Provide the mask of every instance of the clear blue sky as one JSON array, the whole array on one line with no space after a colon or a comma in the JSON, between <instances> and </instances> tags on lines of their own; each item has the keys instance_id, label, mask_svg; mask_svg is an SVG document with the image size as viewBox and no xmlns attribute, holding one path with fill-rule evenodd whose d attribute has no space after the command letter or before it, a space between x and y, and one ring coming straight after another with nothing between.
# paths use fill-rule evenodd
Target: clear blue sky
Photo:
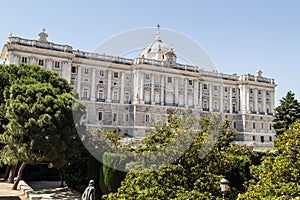
<instances>
[{"instance_id":1,"label":"clear blue sky","mask_svg":"<svg viewBox=\"0 0 300 200\"><path fill-rule=\"evenodd\" d=\"M260 67L264 72L263 76L273 77L278 85L276 92L277 102L289 90L295 92L297 97L300 98L300 11L300 1L294 0L283 1L273 0L241 0L173 1L168 0L164 1L157 0L145 1L139 0L121 1L110 0L105 1L91 0L82 1L60 0L35 1L31 0L21 1L11 0L9 1L1 1L0 17L1 21L0 34L0 46L2 47L9 33L26 38L35 39L42 28L45 27L49 36L49 40L56 43L68 44L77 49L92 51L99 44L112 36L131 29L147 27L153 27L159 23L163 27L178 31L192 38L204 47L221 72L242 74L253 73ZM144 41L146 45L152 41Z\"/></svg>"}]
</instances>

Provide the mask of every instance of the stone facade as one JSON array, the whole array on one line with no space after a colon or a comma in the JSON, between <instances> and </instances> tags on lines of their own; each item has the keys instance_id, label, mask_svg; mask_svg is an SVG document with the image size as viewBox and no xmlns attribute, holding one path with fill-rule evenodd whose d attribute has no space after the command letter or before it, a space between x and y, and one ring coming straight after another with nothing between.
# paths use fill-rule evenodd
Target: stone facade
<instances>
[{"instance_id":1,"label":"stone facade","mask_svg":"<svg viewBox=\"0 0 300 200\"><path fill-rule=\"evenodd\" d=\"M231 74L225 74L215 71L200 70L198 67L180 64L176 62L176 54L167 44L163 43L158 32L154 42L147 46L136 59L131 59L75 50L71 46L52 43L47 40L47 35L43 29L38 40L31 40L13 36L9 36L3 48L1 55L4 64L15 64L24 63L35 64L56 72L68 80L78 92L80 97L87 106L87 113L84 119L88 127L96 128L115 128L119 131L127 131L128 135L141 138L148 126L152 123L163 119L168 109L180 108L189 109L197 116L212 113L220 113L223 117L233 121L232 127L239 132L237 142L264 148L272 146L275 135L272 125L274 105L274 94L276 85L274 79L263 77L261 69L257 71L255 75L249 74L243 75Z\"/></svg>"}]
</instances>

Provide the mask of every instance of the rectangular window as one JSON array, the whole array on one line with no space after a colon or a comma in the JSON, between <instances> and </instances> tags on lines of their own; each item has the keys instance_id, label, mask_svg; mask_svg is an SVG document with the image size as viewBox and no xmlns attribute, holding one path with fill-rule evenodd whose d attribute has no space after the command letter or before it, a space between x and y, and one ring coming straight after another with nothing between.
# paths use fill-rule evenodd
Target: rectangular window
<instances>
[{"instance_id":1,"label":"rectangular window","mask_svg":"<svg viewBox=\"0 0 300 200\"><path fill-rule=\"evenodd\" d=\"M115 122L117 121L117 113L113 113L113 117L112 121Z\"/></svg>"},{"instance_id":2,"label":"rectangular window","mask_svg":"<svg viewBox=\"0 0 300 200\"><path fill-rule=\"evenodd\" d=\"M150 80L150 74L145 74L145 78L146 80Z\"/></svg>"},{"instance_id":3,"label":"rectangular window","mask_svg":"<svg viewBox=\"0 0 300 200\"><path fill-rule=\"evenodd\" d=\"M255 136L252 136L253 141L257 140L256 139Z\"/></svg>"},{"instance_id":4,"label":"rectangular window","mask_svg":"<svg viewBox=\"0 0 300 200\"><path fill-rule=\"evenodd\" d=\"M234 88L232 88L232 93L236 93L236 89Z\"/></svg>"},{"instance_id":5,"label":"rectangular window","mask_svg":"<svg viewBox=\"0 0 300 200\"><path fill-rule=\"evenodd\" d=\"M73 66L72 65L71 71L72 73L76 73L77 72L77 68Z\"/></svg>"},{"instance_id":6,"label":"rectangular window","mask_svg":"<svg viewBox=\"0 0 300 200\"><path fill-rule=\"evenodd\" d=\"M104 100L104 94L103 90L99 90L98 92L98 96L99 100Z\"/></svg>"},{"instance_id":7,"label":"rectangular window","mask_svg":"<svg viewBox=\"0 0 300 200\"><path fill-rule=\"evenodd\" d=\"M101 70L100 69L99 74L101 77L105 76L104 70Z\"/></svg>"},{"instance_id":8,"label":"rectangular window","mask_svg":"<svg viewBox=\"0 0 300 200\"><path fill-rule=\"evenodd\" d=\"M167 81L168 83L172 83L172 77L167 77Z\"/></svg>"},{"instance_id":9,"label":"rectangular window","mask_svg":"<svg viewBox=\"0 0 300 200\"><path fill-rule=\"evenodd\" d=\"M115 78L119 78L119 73L118 72L114 72L113 78L114 77Z\"/></svg>"},{"instance_id":10,"label":"rectangular window","mask_svg":"<svg viewBox=\"0 0 300 200\"><path fill-rule=\"evenodd\" d=\"M84 74L88 75L89 73L89 68L84 68Z\"/></svg>"},{"instance_id":11,"label":"rectangular window","mask_svg":"<svg viewBox=\"0 0 300 200\"><path fill-rule=\"evenodd\" d=\"M203 89L207 89L208 88L207 84L204 84L203 87Z\"/></svg>"},{"instance_id":12,"label":"rectangular window","mask_svg":"<svg viewBox=\"0 0 300 200\"><path fill-rule=\"evenodd\" d=\"M56 69L59 69L61 65L61 63L57 61L55 61L54 66Z\"/></svg>"},{"instance_id":13,"label":"rectangular window","mask_svg":"<svg viewBox=\"0 0 300 200\"><path fill-rule=\"evenodd\" d=\"M264 143L264 136L261 136L261 142Z\"/></svg>"},{"instance_id":14,"label":"rectangular window","mask_svg":"<svg viewBox=\"0 0 300 200\"><path fill-rule=\"evenodd\" d=\"M266 91L266 95L269 95L269 91Z\"/></svg>"},{"instance_id":15,"label":"rectangular window","mask_svg":"<svg viewBox=\"0 0 300 200\"><path fill-rule=\"evenodd\" d=\"M118 92L115 91L113 94L113 100L118 100Z\"/></svg>"},{"instance_id":16,"label":"rectangular window","mask_svg":"<svg viewBox=\"0 0 300 200\"><path fill-rule=\"evenodd\" d=\"M218 86L214 86L214 90L217 91L218 90Z\"/></svg>"},{"instance_id":17,"label":"rectangular window","mask_svg":"<svg viewBox=\"0 0 300 200\"><path fill-rule=\"evenodd\" d=\"M228 92L228 87L225 87L224 90L226 92Z\"/></svg>"},{"instance_id":18,"label":"rectangular window","mask_svg":"<svg viewBox=\"0 0 300 200\"><path fill-rule=\"evenodd\" d=\"M269 125L269 130L272 130L272 124Z\"/></svg>"},{"instance_id":19,"label":"rectangular window","mask_svg":"<svg viewBox=\"0 0 300 200\"><path fill-rule=\"evenodd\" d=\"M129 120L129 114L126 113L125 116L125 122L128 122Z\"/></svg>"},{"instance_id":20,"label":"rectangular window","mask_svg":"<svg viewBox=\"0 0 300 200\"><path fill-rule=\"evenodd\" d=\"M261 90L258 90L258 94L261 94Z\"/></svg>"},{"instance_id":21,"label":"rectangular window","mask_svg":"<svg viewBox=\"0 0 300 200\"><path fill-rule=\"evenodd\" d=\"M102 121L103 119L103 112L98 112L98 121Z\"/></svg>"},{"instance_id":22,"label":"rectangular window","mask_svg":"<svg viewBox=\"0 0 300 200\"><path fill-rule=\"evenodd\" d=\"M21 57L21 62L23 63L27 63L27 57Z\"/></svg>"},{"instance_id":23,"label":"rectangular window","mask_svg":"<svg viewBox=\"0 0 300 200\"><path fill-rule=\"evenodd\" d=\"M38 61L39 66L44 66L44 60L40 59Z\"/></svg>"},{"instance_id":24,"label":"rectangular window","mask_svg":"<svg viewBox=\"0 0 300 200\"><path fill-rule=\"evenodd\" d=\"M272 139L272 136L269 136L269 140L271 143Z\"/></svg>"},{"instance_id":25,"label":"rectangular window","mask_svg":"<svg viewBox=\"0 0 300 200\"><path fill-rule=\"evenodd\" d=\"M145 117L145 121L148 122L150 121L150 117L149 114L146 114Z\"/></svg>"},{"instance_id":26,"label":"rectangular window","mask_svg":"<svg viewBox=\"0 0 300 200\"><path fill-rule=\"evenodd\" d=\"M193 85L193 80L189 80L188 83L189 81L189 85Z\"/></svg>"},{"instance_id":27,"label":"rectangular window","mask_svg":"<svg viewBox=\"0 0 300 200\"><path fill-rule=\"evenodd\" d=\"M255 129L255 125L256 125L254 121L253 123L253 129Z\"/></svg>"},{"instance_id":28,"label":"rectangular window","mask_svg":"<svg viewBox=\"0 0 300 200\"><path fill-rule=\"evenodd\" d=\"M237 127L237 123L235 121L233 124L233 128L236 129Z\"/></svg>"},{"instance_id":29,"label":"rectangular window","mask_svg":"<svg viewBox=\"0 0 300 200\"><path fill-rule=\"evenodd\" d=\"M253 93L253 89L250 89L250 93L252 94Z\"/></svg>"},{"instance_id":30,"label":"rectangular window","mask_svg":"<svg viewBox=\"0 0 300 200\"><path fill-rule=\"evenodd\" d=\"M85 89L83 91L83 98L86 98L84 99L88 98L88 91L89 90Z\"/></svg>"},{"instance_id":31,"label":"rectangular window","mask_svg":"<svg viewBox=\"0 0 300 200\"><path fill-rule=\"evenodd\" d=\"M264 129L264 125L265 124L261 123L261 129Z\"/></svg>"}]
</instances>

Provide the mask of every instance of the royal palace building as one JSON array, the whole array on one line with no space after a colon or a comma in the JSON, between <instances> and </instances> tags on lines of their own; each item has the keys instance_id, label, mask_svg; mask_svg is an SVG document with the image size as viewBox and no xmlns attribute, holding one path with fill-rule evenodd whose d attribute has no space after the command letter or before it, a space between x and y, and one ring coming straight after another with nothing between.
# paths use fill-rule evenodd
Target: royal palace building
<instances>
[{"instance_id":1,"label":"royal palace building","mask_svg":"<svg viewBox=\"0 0 300 200\"><path fill-rule=\"evenodd\" d=\"M142 138L145 131L152 123L163 119L169 109L174 109L178 108L189 109L197 116L212 113L221 114L224 119L232 120L232 127L239 132L237 142L264 148L272 147L275 133L272 127L274 104L274 94L276 85L274 79L261 76L263 71L259 70L254 74L247 74L243 75L229 74L206 70L176 62L176 55L172 48L161 40L159 32L153 42L142 50L137 58L133 59L77 50L68 45L55 44L47 40L48 34L43 29L37 40L26 39L10 35L4 45L1 55L3 64L18 64L23 63L36 64L42 67L56 72L69 81L78 92L81 100L86 104L87 110L84 120L87 126L91 128L114 128L119 131L126 131L128 135L134 138Z\"/></svg>"}]
</instances>

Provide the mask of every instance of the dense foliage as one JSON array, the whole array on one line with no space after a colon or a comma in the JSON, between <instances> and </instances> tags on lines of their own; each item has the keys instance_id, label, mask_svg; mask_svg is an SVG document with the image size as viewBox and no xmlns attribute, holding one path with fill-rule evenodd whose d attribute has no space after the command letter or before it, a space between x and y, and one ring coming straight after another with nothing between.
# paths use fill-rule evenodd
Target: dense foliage
<instances>
[{"instance_id":1,"label":"dense foliage","mask_svg":"<svg viewBox=\"0 0 300 200\"><path fill-rule=\"evenodd\" d=\"M224 176L229 180L231 189L226 195L229 199L235 199L238 193L244 191L242 185L244 181L250 178L249 166L251 165L251 157L254 156L253 152L246 147L236 145L233 141L238 133L229 128L230 122L224 121L218 116L214 116L197 119L189 113L182 113L179 115L169 115L168 119L149 133L140 146L134 149L137 157L134 163L129 163L130 170L118 191L104 196L104 199L206 199L218 199L222 197L220 190L220 180ZM171 146L169 144L175 142L174 139L178 140L180 138L181 140L175 144L180 147L192 138L191 143L183 154L178 157L175 151L178 148L172 148L168 151L163 152L158 150ZM163 154L176 157L173 163L164 164L159 167L154 167L156 158L158 161ZM146 156L147 160L151 165L145 166L146 162L137 155L141 154L152 156ZM160 153L155 155L156 150Z\"/></svg>"},{"instance_id":2,"label":"dense foliage","mask_svg":"<svg viewBox=\"0 0 300 200\"><path fill-rule=\"evenodd\" d=\"M296 98L295 99L295 94L290 91L280 100L280 104L279 106L275 108L275 113L273 122L273 126L275 130L277 135L279 135L286 131L292 123L293 123L298 119L300 119L300 104Z\"/></svg>"},{"instance_id":3,"label":"dense foliage","mask_svg":"<svg viewBox=\"0 0 300 200\"><path fill-rule=\"evenodd\" d=\"M76 148L80 141L77 136L76 127L83 113L84 109L83 105L79 102L71 85L64 79L55 73L48 70L45 70L38 66L21 64L20 66L8 65L0 66L0 78L3 82L1 88L3 100L2 99L1 110L6 114L1 116L2 125L3 130L0 136L0 142L4 145L0 153L1 155L0 164L16 165L18 163L22 163L19 173L18 179L21 179L20 175L26 164L42 163L48 163L50 167L62 168L77 152Z\"/></svg>"},{"instance_id":4,"label":"dense foliage","mask_svg":"<svg viewBox=\"0 0 300 200\"><path fill-rule=\"evenodd\" d=\"M252 171L254 179L249 182L248 191L244 194L240 195L239 199L299 199L300 197L299 190L300 192L300 119L291 125L289 129L275 139L275 146L277 150L277 155L269 156L264 156L262 164L256 167L252 167Z\"/></svg>"}]
</instances>

